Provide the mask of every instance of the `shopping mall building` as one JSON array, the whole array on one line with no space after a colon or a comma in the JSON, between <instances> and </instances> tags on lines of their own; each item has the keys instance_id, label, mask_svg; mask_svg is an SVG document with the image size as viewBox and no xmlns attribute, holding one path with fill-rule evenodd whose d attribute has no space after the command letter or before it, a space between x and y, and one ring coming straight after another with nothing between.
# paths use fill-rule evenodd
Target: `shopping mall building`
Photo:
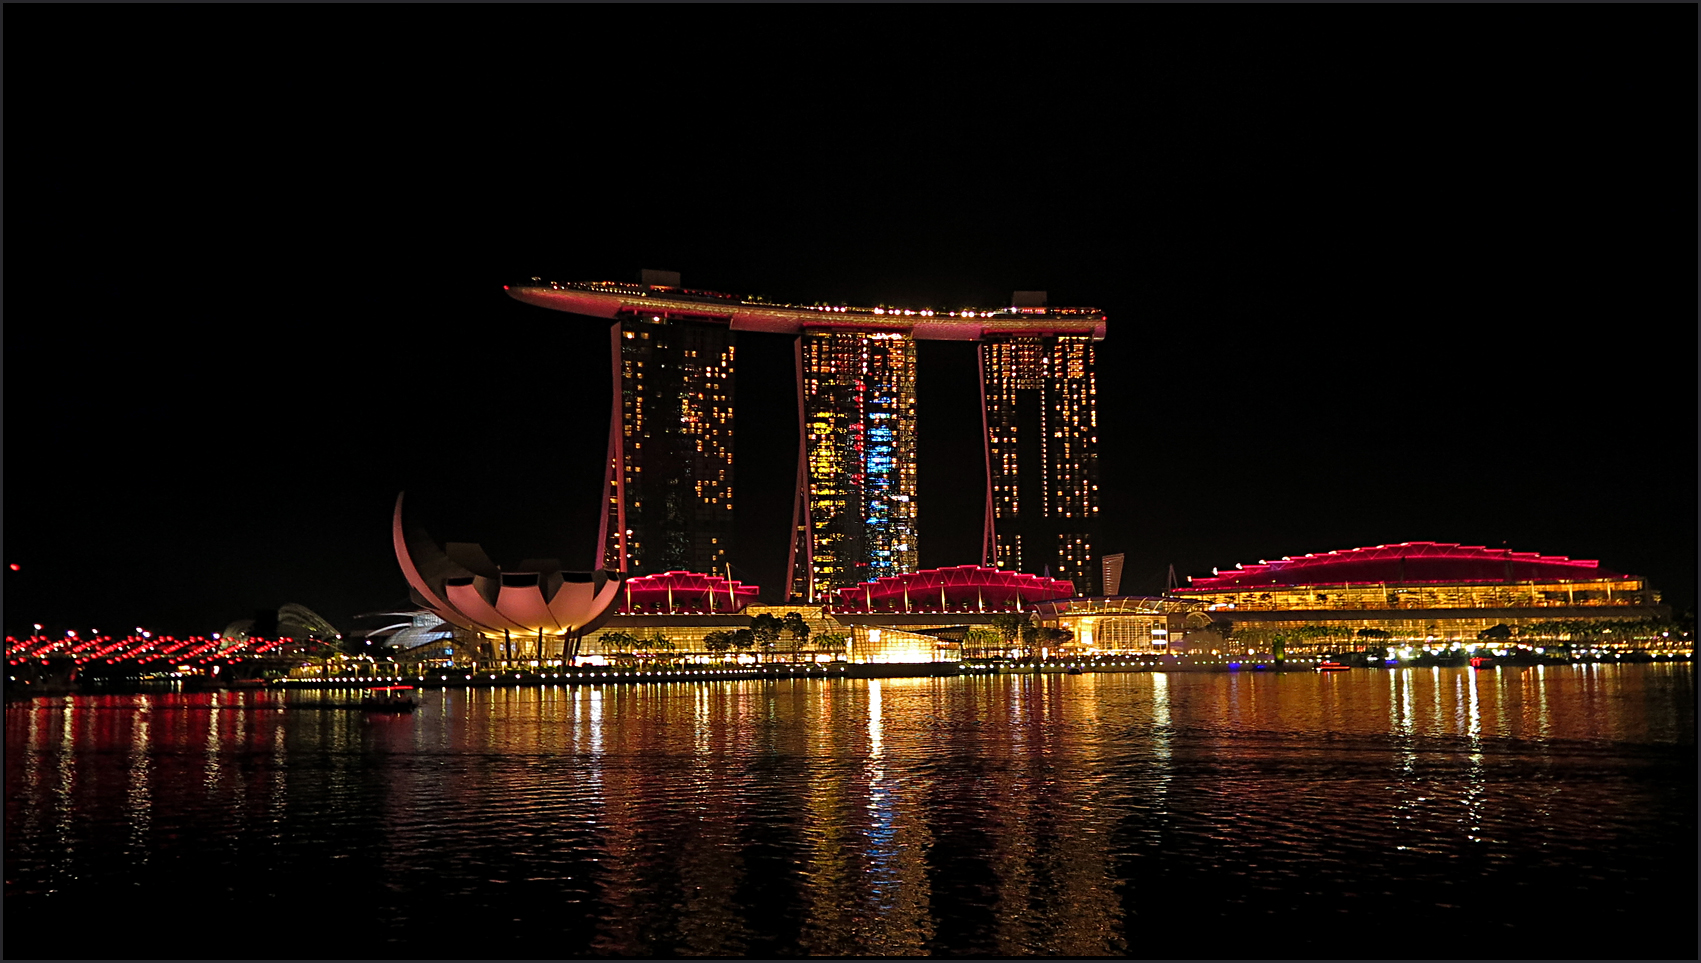
<instances>
[{"instance_id":1,"label":"shopping mall building","mask_svg":"<svg viewBox=\"0 0 1701 963\"><path fill-rule=\"evenodd\" d=\"M1224 645L1220 629L1227 628L1235 646L1267 651L1277 635L1288 639L1288 651L1361 649L1369 643L1411 645L1476 641L1483 631L1502 625L1514 636L1566 638L1568 627L1651 625L1669 621L1672 613L1643 577L1607 570L1597 561L1450 543L1403 542L1264 561L1193 578L1173 595L1200 603L1217 628L1199 628L1189 634L1194 645Z\"/></svg>"}]
</instances>

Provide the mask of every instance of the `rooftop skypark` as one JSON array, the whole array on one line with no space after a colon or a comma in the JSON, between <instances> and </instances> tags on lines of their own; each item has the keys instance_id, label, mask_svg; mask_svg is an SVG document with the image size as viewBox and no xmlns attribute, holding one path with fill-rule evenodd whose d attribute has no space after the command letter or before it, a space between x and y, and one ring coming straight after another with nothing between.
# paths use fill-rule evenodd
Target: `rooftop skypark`
<instances>
[{"instance_id":1,"label":"rooftop skypark","mask_svg":"<svg viewBox=\"0 0 1701 963\"><path fill-rule=\"evenodd\" d=\"M527 283L505 287L512 298L540 307L595 317L612 318L623 312L650 312L659 318L719 319L730 322L732 329L794 335L804 328L848 328L864 331L886 330L906 333L917 339L975 341L986 335L1088 334L1096 341L1105 337L1105 314L1098 308L1036 305L945 309L884 306L863 307L838 304L800 305L667 285L651 285L616 282L548 282L533 278Z\"/></svg>"}]
</instances>

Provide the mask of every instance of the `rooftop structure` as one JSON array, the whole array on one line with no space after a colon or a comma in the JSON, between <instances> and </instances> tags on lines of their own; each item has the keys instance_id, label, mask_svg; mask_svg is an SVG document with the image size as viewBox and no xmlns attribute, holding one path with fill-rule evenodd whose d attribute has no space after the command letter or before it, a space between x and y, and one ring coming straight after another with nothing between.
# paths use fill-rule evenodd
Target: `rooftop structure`
<instances>
[{"instance_id":1,"label":"rooftop structure","mask_svg":"<svg viewBox=\"0 0 1701 963\"><path fill-rule=\"evenodd\" d=\"M506 286L511 297L536 306L593 317L613 319L627 313L649 315L657 319L700 319L726 322L732 330L796 335L806 328L896 332L921 340L977 341L990 335L1084 335L1099 341L1105 337L1105 313L1093 307L1006 306L991 308L960 307L955 309L878 307L821 304L809 305L779 303L703 290L616 282L546 282L533 278L531 283Z\"/></svg>"},{"instance_id":2,"label":"rooftop structure","mask_svg":"<svg viewBox=\"0 0 1701 963\"><path fill-rule=\"evenodd\" d=\"M456 628L429 611L421 610L368 613L355 618L377 618L385 620L384 625L354 633L356 638L363 638L405 652L429 646L438 647L452 645Z\"/></svg>"},{"instance_id":3,"label":"rooftop structure","mask_svg":"<svg viewBox=\"0 0 1701 963\"><path fill-rule=\"evenodd\" d=\"M1265 586L1337 585L1379 583L1500 583L1518 581L1613 581L1633 578L1600 567L1599 561L1447 543L1407 542L1292 557L1237 566L1232 571L1214 571L1211 577L1190 577L1187 592L1217 591Z\"/></svg>"},{"instance_id":4,"label":"rooftop structure","mask_svg":"<svg viewBox=\"0 0 1701 963\"><path fill-rule=\"evenodd\" d=\"M1065 598L1075 593L1070 581L1011 572L983 566L965 565L926 570L881 578L839 589L833 611L846 613L907 612L959 612L968 613L1018 611L1046 600Z\"/></svg>"},{"instance_id":5,"label":"rooftop structure","mask_svg":"<svg viewBox=\"0 0 1701 963\"><path fill-rule=\"evenodd\" d=\"M623 614L636 613L677 613L730 614L738 612L757 599L759 587L718 576L679 571L628 578L622 581L618 611Z\"/></svg>"}]
</instances>

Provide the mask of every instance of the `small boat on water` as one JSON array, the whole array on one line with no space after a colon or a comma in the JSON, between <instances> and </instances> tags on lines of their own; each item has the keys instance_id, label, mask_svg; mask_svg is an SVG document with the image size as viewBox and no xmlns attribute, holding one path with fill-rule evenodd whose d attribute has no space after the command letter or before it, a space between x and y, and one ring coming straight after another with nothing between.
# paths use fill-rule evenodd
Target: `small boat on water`
<instances>
[{"instance_id":1,"label":"small boat on water","mask_svg":"<svg viewBox=\"0 0 1701 963\"><path fill-rule=\"evenodd\" d=\"M1332 660L1325 660L1316 667L1317 672L1322 672L1345 671L1352 667Z\"/></svg>"},{"instance_id":2,"label":"small boat on water","mask_svg":"<svg viewBox=\"0 0 1701 963\"><path fill-rule=\"evenodd\" d=\"M418 705L413 686L384 686L366 689L363 694L361 708L366 711L377 712L412 713Z\"/></svg>"}]
</instances>

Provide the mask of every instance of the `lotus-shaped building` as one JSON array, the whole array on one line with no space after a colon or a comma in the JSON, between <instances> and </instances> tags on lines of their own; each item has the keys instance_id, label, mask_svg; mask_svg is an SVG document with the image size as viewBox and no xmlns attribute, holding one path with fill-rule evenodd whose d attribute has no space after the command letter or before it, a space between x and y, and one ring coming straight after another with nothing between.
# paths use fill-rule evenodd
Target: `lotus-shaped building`
<instances>
[{"instance_id":1,"label":"lotus-shaped building","mask_svg":"<svg viewBox=\"0 0 1701 963\"><path fill-rule=\"evenodd\" d=\"M479 636L489 647L492 658L576 661L581 636L600 625L619 597L620 574L603 570L568 571L555 559L528 559L508 571L496 566L477 543L449 543L442 548L418 526L403 524L403 498L399 495L393 518L393 545L399 563L410 586L413 600L446 622Z\"/></svg>"}]
</instances>

